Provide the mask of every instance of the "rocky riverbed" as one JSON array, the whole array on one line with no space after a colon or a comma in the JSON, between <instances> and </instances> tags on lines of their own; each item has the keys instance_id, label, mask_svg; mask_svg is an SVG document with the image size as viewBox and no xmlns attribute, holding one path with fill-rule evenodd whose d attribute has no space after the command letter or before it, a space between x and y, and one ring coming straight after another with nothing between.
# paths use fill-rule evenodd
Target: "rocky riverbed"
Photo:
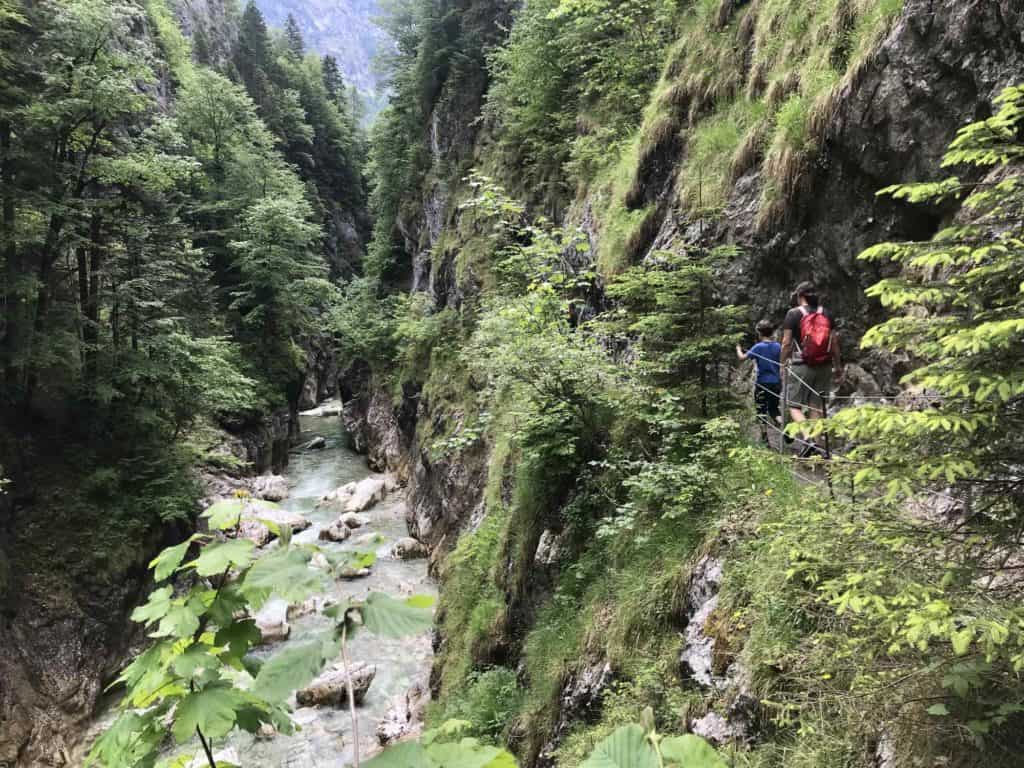
<instances>
[{"instance_id":1,"label":"rocky riverbed","mask_svg":"<svg viewBox=\"0 0 1024 768\"><path fill-rule=\"evenodd\" d=\"M436 587L428 576L426 560L409 551L419 545L408 536L404 492L390 476L370 472L363 457L352 451L338 415L302 415L301 432L284 475L236 480L224 479L211 485L212 498L231 493L230 485L241 486L257 497L274 498L281 507L272 511L295 530L294 542L318 545L325 552L373 552L377 558L372 565L342 575L327 592L295 605L272 599L256 617L265 641L255 652L265 659L326 629L332 622L322 611L341 600L362 598L374 591L398 597L436 594ZM358 716L359 753L362 758L380 749L382 743L393 741L416 731L428 694L427 680L432 660L430 634L392 640L360 632L350 641L348 651L359 699ZM341 673L337 664L329 662L322 676L292 699L297 730L288 736L265 729L255 736L237 731L213 748L216 759L250 768L282 768L286 766L339 766L352 763L356 741L346 697L330 695ZM323 534L340 526L349 533L342 541ZM113 713L109 711L91 728L92 736L109 722ZM71 762L80 764L89 736ZM258 545L266 543L255 529L250 536ZM306 449L315 438L322 438L322 447Z\"/></svg>"},{"instance_id":2,"label":"rocky riverbed","mask_svg":"<svg viewBox=\"0 0 1024 768\"><path fill-rule=\"evenodd\" d=\"M327 550L373 552L378 557L365 576L337 581L328 593L286 611L287 639L269 643L258 650L266 658L324 629L331 621L321 613L324 606L347 597L360 598L373 591L398 596L436 593L423 559L403 559L393 552L396 544L407 537L404 494L388 478L370 473L364 458L351 451L337 415L302 415L298 446L307 445L317 436L325 438L325 447L294 452L286 473L288 496L279 503L284 509L300 514L312 524L295 536L295 541L311 543ZM364 756L379 747L377 731L394 733L396 720L408 721L410 691L424 690L431 662L430 634L394 640L361 633L351 642L349 652L352 663L376 669L359 709L359 753ZM238 732L222 747L235 752L241 765L265 768L288 766L343 765L352 761L354 741L350 716L346 707L324 706L295 707L294 720L301 728L293 734L255 737ZM353 506L359 506L360 524L341 542L320 536ZM346 487L374 500L347 507L337 496L351 498L353 494L337 490Z\"/></svg>"}]
</instances>

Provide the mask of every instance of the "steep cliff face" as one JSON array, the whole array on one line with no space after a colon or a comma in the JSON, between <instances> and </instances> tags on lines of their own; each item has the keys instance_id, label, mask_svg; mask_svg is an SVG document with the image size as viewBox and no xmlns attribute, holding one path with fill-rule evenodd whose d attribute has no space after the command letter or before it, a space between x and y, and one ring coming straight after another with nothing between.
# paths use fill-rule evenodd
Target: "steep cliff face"
<instances>
[{"instance_id":1,"label":"steep cliff face","mask_svg":"<svg viewBox=\"0 0 1024 768\"><path fill-rule=\"evenodd\" d=\"M907 0L881 36L817 106L807 123L808 139L799 152L787 154L766 146L763 136L733 160L719 206L708 212L683 195L681 179L691 161L687 140L713 108L697 84L707 73L692 70L671 51L655 96L669 116L660 133L648 122L640 131L637 156L626 162L627 189L596 185L582 189L566 221L586 230L600 271L610 249L619 266L649 258L655 251L687 245L738 244L740 254L719 274L723 296L766 316L780 316L789 305L789 292L798 281L812 277L824 286L828 303L842 319L848 349L881 314L863 292L879 275L855 260L862 248L882 240L928 237L952 211L928 214L874 195L882 185L935 178L943 150L964 123L987 115L993 97L1004 87L1024 78L1024 10L1011 1ZM494 549L486 532L464 554L455 566L444 559L463 533L487 527L488 498L508 498L507 465L514 460L481 437L442 456L430 448L432 438L463 422L468 400L408 388L400 399L364 380L368 389L350 394L348 424L376 463L398 467L410 481L410 528L433 548L435 563L445 585L469 559L491 557L498 563L496 590L484 596L516 608L490 627L476 615L459 621L484 622L485 642L465 648L478 670L498 663L517 670L521 681L530 677L519 654L550 588L552 574L572 563L573 552L561 546L559 525L543 522L527 537ZM478 112L485 82L454 99L437 101L423 132L434 169L455 168L455 173L431 172L422 188L411 190L398 223L410 262L412 291L428 294L436 308L472 306L480 291L479 275L464 267L467 237L460 229L460 179L469 161L493 169L494 138L502 126L489 123ZM762 717L744 670L734 664L736 650L710 636L720 575L730 564L694 554L681 568L679 598L671 610L671 632L684 636L683 675L705 697L688 726L721 742L757 740ZM528 765L549 765L572 726L594 719L614 673L600 650L603 617L596 617L578 663L563 672L553 698L561 715L554 720L525 720L507 735ZM741 64L732 89L760 96L770 89L756 69L753 30L761 4L723 1L718 12L718 30ZM901 371L897 362L872 355L860 361L869 372L857 386L872 391L893 386ZM436 686L461 662L443 648L459 639L442 635ZM625 238L611 233L616 209L637 222ZM784 102L793 91L792 78L782 78L772 99ZM442 627L455 634L466 630L442 617ZM893 757L879 746L878 765ZM434 368L427 379L446 374Z\"/></svg>"},{"instance_id":2,"label":"steep cliff face","mask_svg":"<svg viewBox=\"0 0 1024 768\"><path fill-rule=\"evenodd\" d=\"M323 55L330 55L336 58L347 82L356 87L366 101L369 117L379 111L381 98L380 86L374 67L374 59L385 44L383 31L374 22L382 11L374 0L317 0L313 2L295 2L291 0L260 0L258 5L270 23L281 28L290 14L296 19L309 49Z\"/></svg>"},{"instance_id":3,"label":"steep cliff face","mask_svg":"<svg viewBox=\"0 0 1024 768\"><path fill-rule=\"evenodd\" d=\"M685 137L696 125L681 116L680 134L637 163L626 205L649 211L628 244L628 255L642 260L658 250L688 244L740 246L739 255L721 274L724 297L733 302L751 305L754 314L777 318L788 308L791 288L802 279L815 278L840 318L848 348L856 356L856 342L865 329L879 319L879 307L866 301L864 289L879 277L855 258L866 246L885 240L926 237L940 226L940 217L875 194L883 185L936 178L943 151L962 124L986 115L1000 89L1024 77L1024 10L1012 2L908 0L890 30L835 94L826 110L812 128L820 134L817 150L801 161L800 178L782 210L765 225L763 187L766 182L763 149L733 181L718 215L692 214L681 199L674 179L686 164ZM484 123L479 111L488 82L482 72L477 79L442 90L423 132L433 162L424 187L413 191L398 224L411 265L412 292L427 292L436 308L458 307L480 290L474 273L455 266L465 242L458 236L460 180L471 162L486 162L497 129L492 125L479 145L477 137ZM369 450L386 441L392 462L404 444L412 453L413 495L434 484L434 474L449 475L449 469L430 470L407 423L402 442L389 437L395 429L377 428L361 442ZM599 255L608 222L601 219L605 190L594 190L576 203L568 221L585 229L591 241L590 253ZM900 370L894 361L875 357L864 361L871 375L861 387L893 386ZM420 424L439 418L433 403L422 401L416 416ZM481 489L479 473L469 471L465 490L478 497ZM684 83L694 74L668 65L669 79ZM377 414L387 411L387 396L379 392L372 396ZM364 408L353 410L352 425L363 423ZM725 11L736 12L744 4L725 2ZM432 505L444 505L442 493ZM449 520L456 529L465 520Z\"/></svg>"},{"instance_id":4,"label":"steep cliff face","mask_svg":"<svg viewBox=\"0 0 1024 768\"><path fill-rule=\"evenodd\" d=\"M743 255L726 270L730 300L751 305L768 317L779 317L788 306L789 292L798 281L812 276L826 291L829 302L845 322L846 337L854 342L878 317L878 307L867 302L863 291L878 275L855 259L869 245L882 241L928 237L941 223L926 212L874 194L885 185L935 179L945 147L963 124L986 116L995 95L1024 75L1024 10L1010 2L939 2L908 0L888 34L838 91L820 123L820 148L804 161L803 175L778 218L781 226L763 226L765 165L757 162L734 181L720 219L704 222L676 206L666 206L659 222L648 225L655 234L649 245L637 250L644 255L675 242L736 243ZM673 192L640 175L642 192L662 201ZM686 164L686 158L677 153L669 165ZM885 370L878 371L887 384L894 383Z\"/></svg>"}]
</instances>

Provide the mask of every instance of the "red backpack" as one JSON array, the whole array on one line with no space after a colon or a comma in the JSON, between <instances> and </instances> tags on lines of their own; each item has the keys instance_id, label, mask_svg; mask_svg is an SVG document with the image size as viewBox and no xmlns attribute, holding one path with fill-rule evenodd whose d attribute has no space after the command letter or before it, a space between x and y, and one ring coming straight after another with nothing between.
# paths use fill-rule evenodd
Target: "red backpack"
<instances>
[{"instance_id":1,"label":"red backpack","mask_svg":"<svg viewBox=\"0 0 1024 768\"><path fill-rule=\"evenodd\" d=\"M824 364L832 360L831 341L832 322L819 306L814 312L808 310L804 307L800 307L803 314L800 324L800 332L801 358L806 365L815 366Z\"/></svg>"}]
</instances>

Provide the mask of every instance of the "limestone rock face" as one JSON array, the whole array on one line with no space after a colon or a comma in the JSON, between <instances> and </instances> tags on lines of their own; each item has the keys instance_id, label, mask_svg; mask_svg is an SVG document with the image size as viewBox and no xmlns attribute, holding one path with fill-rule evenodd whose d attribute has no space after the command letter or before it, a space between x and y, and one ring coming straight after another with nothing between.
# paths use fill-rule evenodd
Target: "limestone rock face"
<instances>
[{"instance_id":1,"label":"limestone rock face","mask_svg":"<svg viewBox=\"0 0 1024 768\"><path fill-rule=\"evenodd\" d=\"M685 641L680 660L681 666L692 678L705 687L717 687L722 682L715 679L713 670L714 638L707 635L704 629L705 623L717 606L718 602L718 590L722 577L722 565L719 560L706 556L697 563L691 576L687 595L689 619L685 633Z\"/></svg>"},{"instance_id":2,"label":"limestone rock face","mask_svg":"<svg viewBox=\"0 0 1024 768\"><path fill-rule=\"evenodd\" d=\"M308 686L297 692L296 697L299 706L326 706L345 707L348 702L347 683L350 676L352 681L355 704L360 705L364 699L376 674L376 666L353 662L350 666L350 675L346 675L340 665L335 665L320 675Z\"/></svg>"}]
</instances>

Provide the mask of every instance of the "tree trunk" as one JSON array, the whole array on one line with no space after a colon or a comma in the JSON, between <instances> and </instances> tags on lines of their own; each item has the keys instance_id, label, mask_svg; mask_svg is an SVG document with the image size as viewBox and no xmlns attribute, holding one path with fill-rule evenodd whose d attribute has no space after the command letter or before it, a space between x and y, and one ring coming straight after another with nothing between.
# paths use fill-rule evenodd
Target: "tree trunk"
<instances>
[{"instance_id":1,"label":"tree trunk","mask_svg":"<svg viewBox=\"0 0 1024 768\"><path fill-rule=\"evenodd\" d=\"M83 308L85 315L84 337L85 347L85 374L87 383L91 387L95 386L97 370L97 364L100 297L100 276L103 260L103 247L101 242L102 230L102 216L98 213L93 213L90 223L90 238L89 249L90 255L89 272L88 299Z\"/></svg>"},{"instance_id":2,"label":"tree trunk","mask_svg":"<svg viewBox=\"0 0 1024 768\"><path fill-rule=\"evenodd\" d=\"M12 128L9 120L1 120L0 125L0 191L2 198L0 208L0 232L3 242L3 257L5 268L2 299L3 305L3 334L0 343L0 362L3 366L5 389L9 397L15 393L22 383L23 368L21 354L25 330L26 308L25 297L20 295L19 284L23 277L23 266L15 241L14 163L11 150Z\"/></svg>"}]
</instances>

